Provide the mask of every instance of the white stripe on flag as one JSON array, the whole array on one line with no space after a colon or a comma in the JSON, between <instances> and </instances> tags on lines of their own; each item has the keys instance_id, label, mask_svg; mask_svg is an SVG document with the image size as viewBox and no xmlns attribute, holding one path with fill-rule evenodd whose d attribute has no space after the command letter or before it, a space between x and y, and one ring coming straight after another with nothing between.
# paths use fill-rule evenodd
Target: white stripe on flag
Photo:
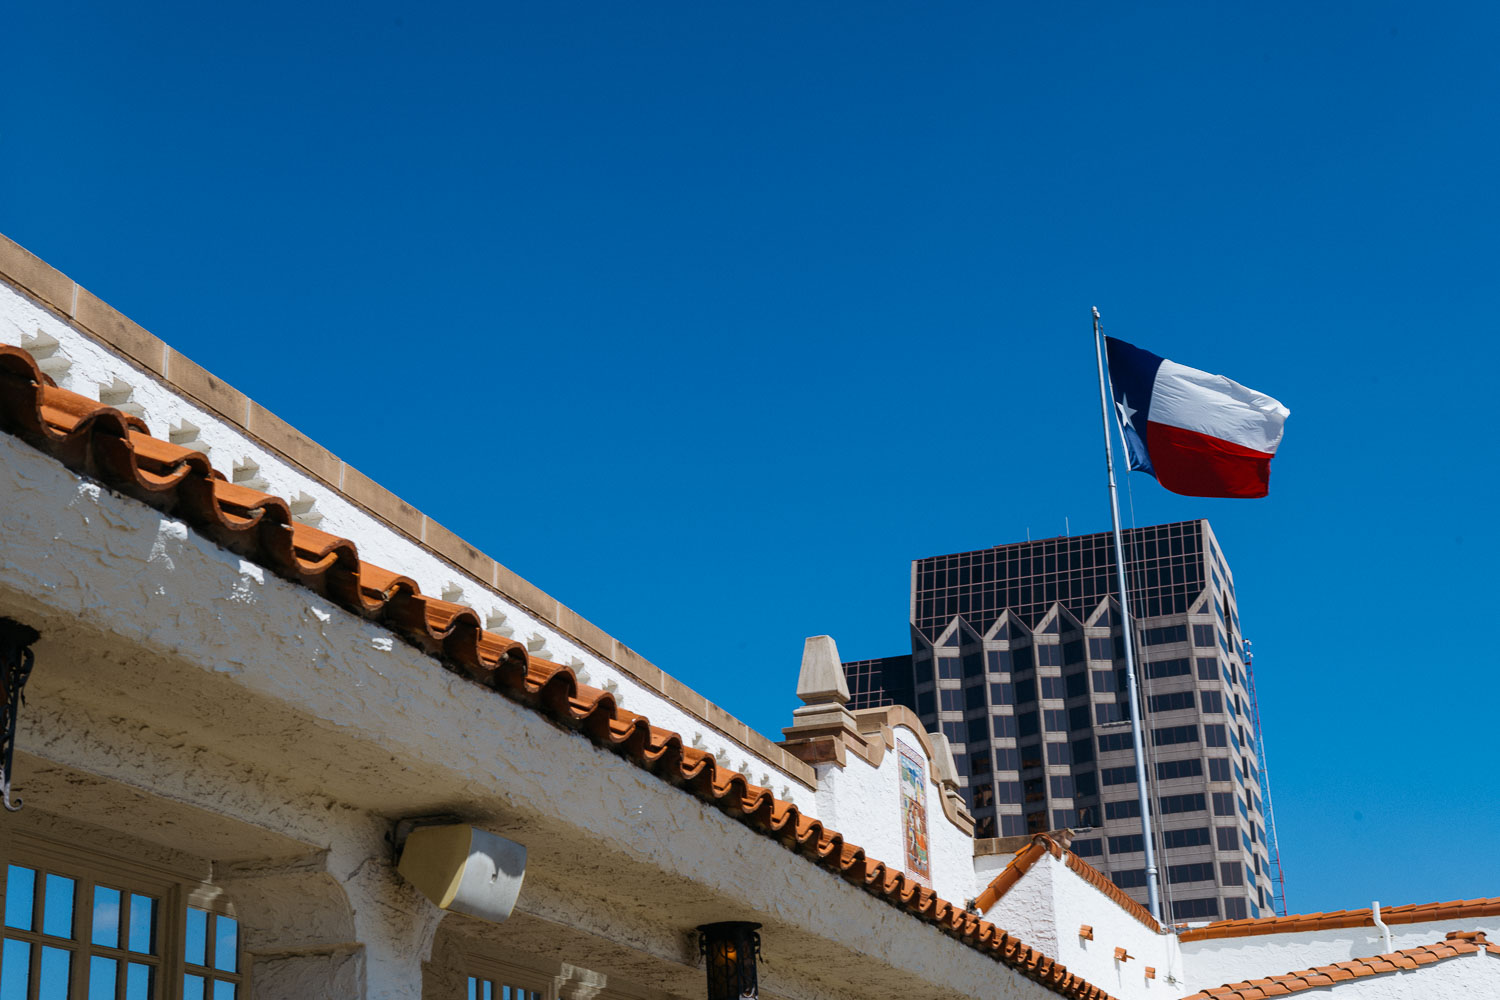
<instances>
[{"instance_id":1,"label":"white stripe on flag","mask_svg":"<svg viewBox=\"0 0 1500 1000\"><path fill-rule=\"evenodd\" d=\"M1219 438L1259 452L1274 454L1282 439L1284 422L1290 415L1289 410L1274 398L1241 385L1225 377L1190 368L1164 359L1156 375L1150 411L1151 421Z\"/></svg>"}]
</instances>

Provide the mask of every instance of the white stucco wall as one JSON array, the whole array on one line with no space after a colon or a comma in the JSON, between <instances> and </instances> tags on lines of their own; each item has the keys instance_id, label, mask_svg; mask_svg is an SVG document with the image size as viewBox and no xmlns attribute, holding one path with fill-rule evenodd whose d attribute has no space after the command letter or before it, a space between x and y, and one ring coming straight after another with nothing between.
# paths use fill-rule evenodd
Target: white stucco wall
<instances>
[{"instance_id":1,"label":"white stucco wall","mask_svg":"<svg viewBox=\"0 0 1500 1000\"><path fill-rule=\"evenodd\" d=\"M258 487L285 499L313 498L313 510L324 517L317 527L355 542L363 559L415 579L425 594L469 605L491 626L509 629L519 641L540 639L537 654L586 672L585 682L597 687L615 686L620 705L651 718L652 724L681 733L685 742L698 746L812 816L817 814L813 790L703 720L696 717L482 584L376 519L338 493L277 458L239 430L181 396L150 374L144 373L10 285L0 282L0 342L46 355L41 365L62 387L99 400L101 392L130 390L124 408L145 418L154 436L167 439L188 424L198 429L187 446L207 450L212 465L228 477L236 467L253 462L266 485ZM539 459L524 442L491 442L494 459L522 468Z\"/></svg>"},{"instance_id":2,"label":"white stucco wall","mask_svg":"<svg viewBox=\"0 0 1500 1000\"><path fill-rule=\"evenodd\" d=\"M892 828L898 845L889 858L892 864L902 864L905 853L900 808L899 746L903 745L924 761L927 784L926 793L927 817L933 888L940 896L961 907L972 896L973 836L952 823L943 808L943 790L937 778L934 760L924 753L922 741L915 730L903 725L891 727L899 747L888 750L880 770L889 772L894 783L894 800L890 814L896 818ZM887 855L877 855L885 860Z\"/></svg>"},{"instance_id":3,"label":"white stucco wall","mask_svg":"<svg viewBox=\"0 0 1500 1000\"><path fill-rule=\"evenodd\" d=\"M534 852L520 904L539 949L566 930L609 945L643 972L699 977L686 935L697 922L742 915L765 923L768 995L795 998L908 996L1044 999L1050 993L656 778L507 699L456 676L382 629L215 546L170 517L81 478L22 442L0 433L0 606L37 624L44 633L19 736L21 752L130 788L326 848L336 876L350 897L372 996L413 999L421 982L412 965L429 941L434 920L393 876L380 834L391 816L458 811L519 839ZM24 769L16 788L28 793Z\"/></svg>"},{"instance_id":4,"label":"white stucco wall","mask_svg":"<svg viewBox=\"0 0 1500 1000\"><path fill-rule=\"evenodd\" d=\"M966 895L966 899L976 898L1013 859L1015 854L999 854L976 855L973 859L974 880L972 889Z\"/></svg>"},{"instance_id":5,"label":"white stucco wall","mask_svg":"<svg viewBox=\"0 0 1500 1000\"><path fill-rule=\"evenodd\" d=\"M1054 860L1048 855L1032 866L983 916L997 925L1047 954L1055 956L1058 939L1058 926L1053 903L1053 883L1057 869L1047 863Z\"/></svg>"},{"instance_id":6,"label":"white stucco wall","mask_svg":"<svg viewBox=\"0 0 1500 1000\"><path fill-rule=\"evenodd\" d=\"M818 816L873 858L904 871L906 856L900 794L899 748L886 750L877 768L853 752L846 754L846 765L823 764L818 766ZM906 725L891 727L896 740L923 759L927 782L926 805L932 888L940 896L961 907L973 894L973 838L949 821L942 807L942 790L934 775L933 761L923 751L923 740Z\"/></svg>"},{"instance_id":7,"label":"white stucco wall","mask_svg":"<svg viewBox=\"0 0 1500 1000\"><path fill-rule=\"evenodd\" d=\"M1413 970L1367 977L1346 981L1331 989L1312 990L1300 995L1315 996L1328 994L1340 1000L1468 1000L1492 1000L1500 996L1500 958L1479 952L1472 955L1458 956Z\"/></svg>"},{"instance_id":8,"label":"white stucco wall","mask_svg":"<svg viewBox=\"0 0 1500 1000\"><path fill-rule=\"evenodd\" d=\"M1155 933L1098 888L1068 867L1065 862L1048 855L1039 863L1053 871L1053 906L1058 926L1058 957L1067 967L1120 998L1168 998L1183 995L1181 969L1175 936ZM1114 948L1123 946L1132 958L1120 964L1114 960ZM1077 935L1080 925L1093 926L1093 940L1083 940ZM1144 978L1148 965L1156 970L1155 980Z\"/></svg>"},{"instance_id":9,"label":"white stucco wall","mask_svg":"<svg viewBox=\"0 0 1500 1000\"><path fill-rule=\"evenodd\" d=\"M1500 996L1500 958L1481 951L1473 954L1456 956L1414 969L1346 980L1331 987L1317 988L1296 993L1297 997L1332 997L1336 1000L1456 1000L1494 1000Z\"/></svg>"},{"instance_id":10,"label":"white stucco wall","mask_svg":"<svg viewBox=\"0 0 1500 1000\"><path fill-rule=\"evenodd\" d=\"M1378 929L1374 926L1182 942L1181 947L1186 979L1195 990L1381 954L1388 950ZM1412 924L1390 925L1393 951L1441 942L1449 931L1484 931L1491 941L1500 941L1500 916Z\"/></svg>"},{"instance_id":11,"label":"white stucco wall","mask_svg":"<svg viewBox=\"0 0 1500 1000\"><path fill-rule=\"evenodd\" d=\"M1146 998L1164 1000L1191 992L1183 987L1174 936L1156 934L1051 853L1042 855L986 914L987 918L1058 960L1071 971L1123 1000ZM1123 946L1131 958L1124 962L1115 962L1114 948ZM1079 932L1084 924L1093 928L1093 940L1081 939ZM1156 969L1156 979L1147 980L1144 971L1149 966Z\"/></svg>"}]
</instances>

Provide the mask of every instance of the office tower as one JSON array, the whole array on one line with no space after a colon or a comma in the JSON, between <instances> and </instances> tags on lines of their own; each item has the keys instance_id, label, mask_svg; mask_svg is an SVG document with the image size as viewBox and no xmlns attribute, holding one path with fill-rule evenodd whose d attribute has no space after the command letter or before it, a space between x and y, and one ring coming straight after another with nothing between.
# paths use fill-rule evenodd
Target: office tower
<instances>
[{"instance_id":1,"label":"office tower","mask_svg":"<svg viewBox=\"0 0 1500 1000\"><path fill-rule=\"evenodd\" d=\"M1144 858L1124 670L1123 619L1113 594L1116 580L1112 536L1101 533L1026 542L916 560L912 565L910 655L846 664L854 709L895 702L913 707L927 727L947 735L979 837L1014 836L1067 827L1077 831L1072 847L1142 903L1146 898ZM1246 666L1232 574L1206 520L1131 529L1123 535L1137 644L1143 732L1164 911L1175 920L1268 916L1275 908L1269 823L1252 679Z\"/></svg>"}]
</instances>

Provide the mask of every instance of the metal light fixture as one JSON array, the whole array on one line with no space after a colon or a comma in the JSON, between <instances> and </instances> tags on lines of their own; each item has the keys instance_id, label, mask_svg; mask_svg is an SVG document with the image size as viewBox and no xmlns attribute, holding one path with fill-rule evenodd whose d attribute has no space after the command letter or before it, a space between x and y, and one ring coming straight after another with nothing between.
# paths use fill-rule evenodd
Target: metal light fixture
<instances>
[{"instance_id":1,"label":"metal light fixture","mask_svg":"<svg viewBox=\"0 0 1500 1000\"><path fill-rule=\"evenodd\" d=\"M9 618L0 617L0 801L8 812L20 810L22 803L19 798L12 803L10 792L13 773L13 757L18 716L24 688L32 669L34 657L29 647L39 639L39 633L35 629Z\"/></svg>"},{"instance_id":2,"label":"metal light fixture","mask_svg":"<svg viewBox=\"0 0 1500 1000\"><path fill-rule=\"evenodd\" d=\"M760 938L757 932L761 924L730 921L698 926L700 953L705 959L707 974L707 1000L756 1000L758 995L757 960L760 953Z\"/></svg>"}]
</instances>

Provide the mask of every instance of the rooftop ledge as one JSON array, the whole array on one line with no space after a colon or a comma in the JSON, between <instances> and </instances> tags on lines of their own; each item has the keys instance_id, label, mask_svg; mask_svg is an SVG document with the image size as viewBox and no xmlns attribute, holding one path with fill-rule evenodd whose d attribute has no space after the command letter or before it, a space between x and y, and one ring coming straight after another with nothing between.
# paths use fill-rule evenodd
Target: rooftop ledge
<instances>
[{"instance_id":1,"label":"rooftop ledge","mask_svg":"<svg viewBox=\"0 0 1500 1000\"><path fill-rule=\"evenodd\" d=\"M364 475L272 413L174 349L79 284L0 233L0 279L44 305L80 332L120 355L155 380L190 399L398 533L473 580L506 598L751 752L812 789L816 786L815 770L575 612Z\"/></svg>"}]
</instances>

